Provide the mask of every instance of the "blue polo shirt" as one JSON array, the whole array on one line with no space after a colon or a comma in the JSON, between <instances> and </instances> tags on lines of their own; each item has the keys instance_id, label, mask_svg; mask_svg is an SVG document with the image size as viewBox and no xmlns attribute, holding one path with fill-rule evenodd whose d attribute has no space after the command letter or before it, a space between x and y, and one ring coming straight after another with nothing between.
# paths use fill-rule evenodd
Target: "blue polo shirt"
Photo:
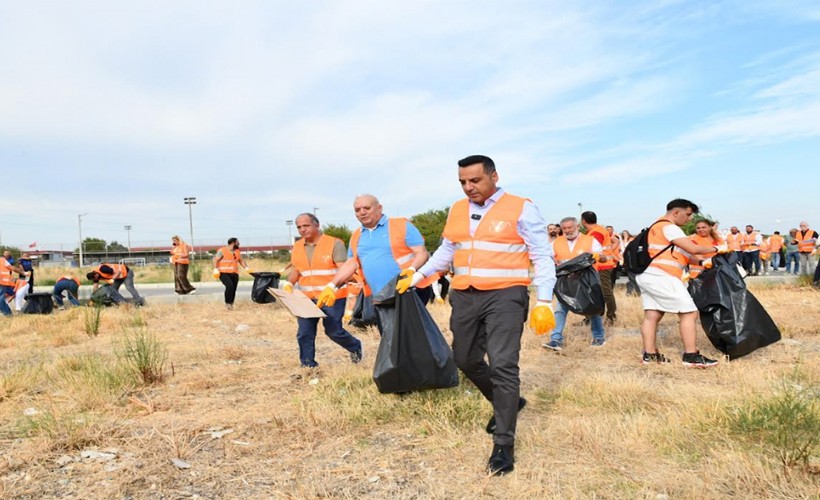
<instances>
[{"instance_id":1,"label":"blue polo shirt","mask_svg":"<svg viewBox=\"0 0 820 500\"><path fill-rule=\"evenodd\" d=\"M358 256L365 279L374 294L378 293L383 287L401 271L392 254L388 229L388 218L383 215L377 224L372 230L361 226L361 234L358 244ZM405 242L408 247L420 246L424 245L424 239L416 227L408 219L406 233ZM349 258L353 257L352 250L348 249Z\"/></svg>"}]
</instances>

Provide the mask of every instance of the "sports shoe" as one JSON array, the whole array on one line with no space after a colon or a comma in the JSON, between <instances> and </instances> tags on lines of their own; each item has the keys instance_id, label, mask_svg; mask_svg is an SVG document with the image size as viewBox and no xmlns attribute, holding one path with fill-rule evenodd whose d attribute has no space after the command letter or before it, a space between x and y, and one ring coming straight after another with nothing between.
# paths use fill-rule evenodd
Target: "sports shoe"
<instances>
[{"instance_id":1,"label":"sports shoe","mask_svg":"<svg viewBox=\"0 0 820 500\"><path fill-rule=\"evenodd\" d=\"M350 353L350 358L352 363L354 364L358 364L362 361L363 357L363 349L361 346L358 350L352 351Z\"/></svg>"},{"instance_id":2,"label":"sports shoe","mask_svg":"<svg viewBox=\"0 0 820 500\"><path fill-rule=\"evenodd\" d=\"M542 347L553 350L554 351L561 351L562 349L562 344L559 342L555 341L551 341L542 344Z\"/></svg>"},{"instance_id":3,"label":"sports shoe","mask_svg":"<svg viewBox=\"0 0 820 500\"><path fill-rule=\"evenodd\" d=\"M188 293L192 295L196 293L197 289L195 288L193 289Z\"/></svg>"},{"instance_id":4,"label":"sports shoe","mask_svg":"<svg viewBox=\"0 0 820 500\"><path fill-rule=\"evenodd\" d=\"M694 368L707 368L715 366L718 364L718 361L704 357L703 355L698 352L693 353L684 353L682 357L682 361L684 366Z\"/></svg>"},{"instance_id":5,"label":"sports shoe","mask_svg":"<svg viewBox=\"0 0 820 500\"><path fill-rule=\"evenodd\" d=\"M591 347L599 347L604 346L606 342L605 338L602 338L598 339L593 339L591 343Z\"/></svg>"},{"instance_id":6,"label":"sports shoe","mask_svg":"<svg viewBox=\"0 0 820 500\"><path fill-rule=\"evenodd\" d=\"M657 363L661 364L665 363L669 363L672 361L667 358L662 354L658 352L654 353L650 353L644 352L642 358L642 364L648 364Z\"/></svg>"}]
</instances>

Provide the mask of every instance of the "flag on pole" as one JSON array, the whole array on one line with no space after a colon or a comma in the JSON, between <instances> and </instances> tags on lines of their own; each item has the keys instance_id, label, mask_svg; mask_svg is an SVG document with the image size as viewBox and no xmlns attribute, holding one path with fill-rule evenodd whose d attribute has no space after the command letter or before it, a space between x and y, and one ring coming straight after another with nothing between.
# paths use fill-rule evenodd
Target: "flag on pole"
<instances>
[{"instance_id":1,"label":"flag on pole","mask_svg":"<svg viewBox=\"0 0 820 500\"><path fill-rule=\"evenodd\" d=\"M37 246L36 240L34 243L33 241L33 243L29 245L29 248L36 248Z\"/></svg>"}]
</instances>

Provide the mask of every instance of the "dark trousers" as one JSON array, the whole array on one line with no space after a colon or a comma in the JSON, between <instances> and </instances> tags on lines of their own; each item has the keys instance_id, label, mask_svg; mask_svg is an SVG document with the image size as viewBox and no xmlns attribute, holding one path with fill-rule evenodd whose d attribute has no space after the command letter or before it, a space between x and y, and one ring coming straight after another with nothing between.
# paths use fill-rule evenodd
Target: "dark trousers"
<instances>
[{"instance_id":1,"label":"dark trousers","mask_svg":"<svg viewBox=\"0 0 820 500\"><path fill-rule=\"evenodd\" d=\"M63 292L67 293L67 297L70 303L75 306L79 306L80 304L76 297L78 296L78 285L73 280L67 279L63 279L56 283L53 290L53 297L58 306L64 306L63 297Z\"/></svg>"},{"instance_id":2,"label":"dark trousers","mask_svg":"<svg viewBox=\"0 0 820 500\"><path fill-rule=\"evenodd\" d=\"M455 361L458 367L492 404L497 427L494 436L494 443L506 446L514 443L520 393L519 356L523 326L527 317L529 302L528 289L524 286L515 286L506 289L483 291L472 288L465 290L450 290L450 299L452 310L450 326L453 335L453 348Z\"/></svg>"},{"instance_id":3,"label":"dark trousers","mask_svg":"<svg viewBox=\"0 0 820 500\"><path fill-rule=\"evenodd\" d=\"M119 288L124 284L126 289L129 292L133 299L135 304L139 305L143 305L144 301L139 294L135 287L134 282L134 272L129 267L127 274L125 278L119 279L114 280L112 287L119 293Z\"/></svg>"},{"instance_id":4,"label":"dark trousers","mask_svg":"<svg viewBox=\"0 0 820 500\"><path fill-rule=\"evenodd\" d=\"M613 268L608 270L602 270L598 271L602 290L605 302L605 310L606 318L612 321L616 319L617 306L613 289L613 278L615 271Z\"/></svg>"},{"instance_id":5,"label":"dark trousers","mask_svg":"<svg viewBox=\"0 0 820 500\"><path fill-rule=\"evenodd\" d=\"M226 304L233 304L235 299L236 291L238 285L239 279L238 273L220 273L220 280L225 287L224 298Z\"/></svg>"},{"instance_id":6,"label":"dark trousers","mask_svg":"<svg viewBox=\"0 0 820 500\"><path fill-rule=\"evenodd\" d=\"M187 294L196 289L190 284L187 276L188 274L189 264L174 263L174 270L175 292L181 294Z\"/></svg>"},{"instance_id":7,"label":"dark trousers","mask_svg":"<svg viewBox=\"0 0 820 500\"><path fill-rule=\"evenodd\" d=\"M351 353L361 351L362 343L343 328L342 321L346 303L346 299L337 299L333 306L320 308L326 315L322 322L326 334L331 340ZM297 318L297 342L299 346L300 365L306 367L314 367L319 365L315 360L315 341L319 318Z\"/></svg>"},{"instance_id":8,"label":"dark trousers","mask_svg":"<svg viewBox=\"0 0 820 500\"><path fill-rule=\"evenodd\" d=\"M754 268L754 274L759 274L761 266L760 253L759 249L754 251L742 252L743 257L742 264L747 273L753 273L752 268Z\"/></svg>"}]
</instances>

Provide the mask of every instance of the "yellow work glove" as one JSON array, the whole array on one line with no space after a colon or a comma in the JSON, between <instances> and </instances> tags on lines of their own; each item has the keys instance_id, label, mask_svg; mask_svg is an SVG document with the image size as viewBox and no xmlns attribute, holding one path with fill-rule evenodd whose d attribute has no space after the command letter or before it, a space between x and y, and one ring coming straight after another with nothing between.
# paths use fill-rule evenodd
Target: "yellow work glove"
<instances>
[{"instance_id":1,"label":"yellow work glove","mask_svg":"<svg viewBox=\"0 0 820 500\"><path fill-rule=\"evenodd\" d=\"M343 321L344 323L348 323L351 321L353 312L352 310L346 310L343 316Z\"/></svg>"},{"instance_id":2,"label":"yellow work glove","mask_svg":"<svg viewBox=\"0 0 820 500\"><path fill-rule=\"evenodd\" d=\"M439 304L443 304L445 303L444 299L440 297L436 297L435 299L435 303Z\"/></svg>"},{"instance_id":3,"label":"yellow work glove","mask_svg":"<svg viewBox=\"0 0 820 500\"><path fill-rule=\"evenodd\" d=\"M251 268L249 267L245 267L245 271L250 274L251 273L253 272Z\"/></svg>"},{"instance_id":4,"label":"yellow work glove","mask_svg":"<svg viewBox=\"0 0 820 500\"><path fill-rule=\"evenodd\" d=\"M324 288L320 294L316 304L318 308L327 307L331 307L335 304L336 298L336 293L337 287L331 283Z\"/></svg>"},{"instance_id":5,"label":"yellow work glove","mask_svg":"<svg viewBox=\"0 0 820 500\"><path fill-rule=\"evenodd\" d=\"M418 283L424 279L424 276L416 271L413 267L409 267L401 271L400 276L396 284L396 290L399 294L403 294L410 288L415 287Z\"/></svg>"},{"instance_id":6,"label":"yellow work glove","mask_svg":"<svg viewBox=\"0 0 820 500\"><path fill-rule=\"evenodd\" d=\"M282 289L284 292L289 293L293 293L293 286L291 283L286 281L283 286Z\"/></svg>"},{"instance_id":7,"label":"yellow work glove","mask_svg":"<svg viewBox=\"0 0 820 500\"><path fill-rule=\"evenodd\" d=\"M731 252L728 247L726 243L715 246L715 251L719 254L724 254L729 253Z\"/></svg>"},{"instance_id":8,"label":"yellow work glove","mask_svg":"<svg viewBox=\"0 0 820 500\"><path fill-rule=\"evenodd\" d=\"M551 303L544 301L538 301L535 306L530 315L530 327L536 335L542 335L551 332L554 328L556 323Z\"/></svg>"},{"instance_id":9,"label":"yellow work glove","mask_svg":"<svg viewBox=\"0 0 820 500\"><path fill-rule=\"evenodd\" d=\"M214 278L215 279L219 279L220 275L220 271L216 268L214 268L212 274Z\"/></svg>"},{"instance_id":10,"label":"yellow work glove","mask_svg":"<svg viewBox=\"0 0 820 500\"><path fill-rule=\"evenodd\" d=\"M592 253L593 260L597 263L597 262L601 262L601 255L598 253Z\"/></svg>"},{"instance_id":11,"label":"yellow work glove","mask_svg":"<svg viewBox=\"0 0 820 500\"><path fill-rule=\"evenodd\" d=\"M706 269L710 269L713 267L713 263L711 258L708 258L701 261L701 265Z\"/></svg>"}]
</instances>

